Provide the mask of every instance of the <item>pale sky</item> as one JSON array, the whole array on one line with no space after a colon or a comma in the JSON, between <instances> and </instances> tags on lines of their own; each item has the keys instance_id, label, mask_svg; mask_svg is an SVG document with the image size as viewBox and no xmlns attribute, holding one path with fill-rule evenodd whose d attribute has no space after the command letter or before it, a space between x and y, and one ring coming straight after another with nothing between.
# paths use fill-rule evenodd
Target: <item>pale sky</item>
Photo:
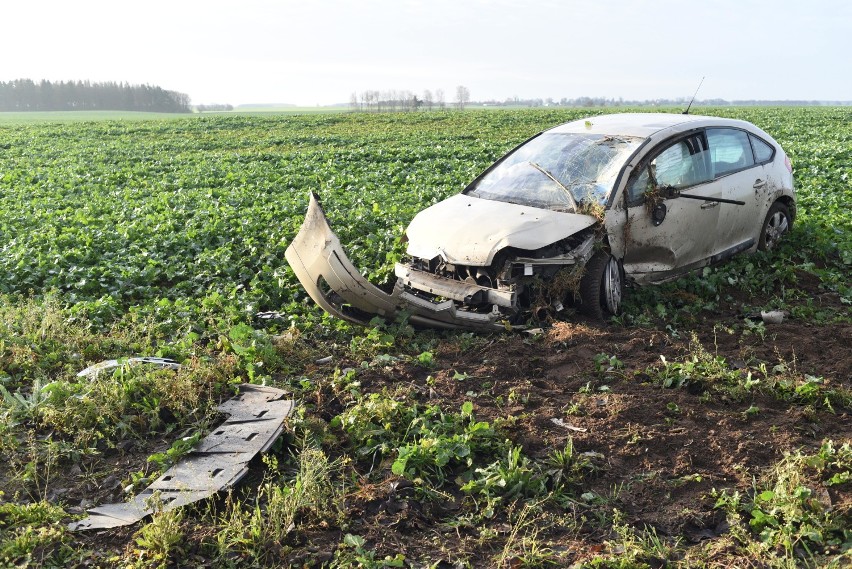
<instances>
[{"instance_id":1,"label":"pale sky","mask_svg":"<svg viewBox=\"0 0 852 569\"><path fill-rule=\"evenodd\" d=\"M457 84L469 87L471 100L595 96L630 99L691 97L702 76L707 76L697 99L852 100L852 3L847 0L720 0L716 1L540 0L301 0L123 0L29 0L4 3L0 9L0 80L30 79L114 81L155 85L189 94L193 103L287 103L303 105L346 103L353 91L397 89L422 94L424 89L443 89L447 103L453 100Z\"/></svg>"}]
</instances>

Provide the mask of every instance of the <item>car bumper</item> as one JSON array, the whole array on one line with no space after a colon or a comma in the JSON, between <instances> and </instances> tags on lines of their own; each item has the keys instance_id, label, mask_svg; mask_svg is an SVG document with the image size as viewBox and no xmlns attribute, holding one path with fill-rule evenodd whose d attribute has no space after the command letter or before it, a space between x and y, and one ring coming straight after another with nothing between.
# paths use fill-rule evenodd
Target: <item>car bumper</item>
<instances>
[{"instance_id":1,"label":"car bumper","mask_svg":"<svg viewBox=\"0 0 852 569\"><path fill-rule=\"evenodd\" d=\"M285 256L302 285L311 298L329 314L354 323L365 325L376 315L392 321L401 313L408 314L410 322L423 326L452 329L467 329L488 331L505 330L504 315L495 310L489 313L481 313L459 310L453 300L438 302L419 297L405 290L406 279L399 279L392 293L385 292L365 279L347 257L338 238L329 226L327 219L315 195L311 193L309 207L302 227L285 252ZM453 280L442 284L449 299L473 292L467 284L452 285ZM501 297L500 305L508 301ZM397 273L404 272L399 266ZM424 275L415 275L422 280Z\"/></svg>"}]
</instances>

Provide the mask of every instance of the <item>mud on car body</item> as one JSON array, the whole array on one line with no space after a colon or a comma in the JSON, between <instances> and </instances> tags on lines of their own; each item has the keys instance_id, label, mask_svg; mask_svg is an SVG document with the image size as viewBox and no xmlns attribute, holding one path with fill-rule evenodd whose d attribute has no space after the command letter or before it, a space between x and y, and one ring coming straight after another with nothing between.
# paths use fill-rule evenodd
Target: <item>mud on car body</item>
<instances>
[{"instance_id":1,"label":"mud on car body","mask_svg":"<svg viewBox=\"0 0 852 569\"><path fill-rule=\"evenodd\" d=\"M528 311L550 306L560 309L563 301L574 299L580 311L597 319L618 313L627 281L640 285L663 282L741 252L772 248L792 226L796 211L791 163L781 147L766 133L746 121L680 114L643 113L606 115L567 123L536 135L504 156L479 176L463 192L419 212L406 229L407 259L395 266L396 284L390 293L369 284L347 258L338 239L329 226L316 196L312 194L306 220L285 255L308 294L330 314L363 324L376 315L392 318L404 310L415 324L447 328L496 329L521 320Z\"/></svg>"}]
</instances>

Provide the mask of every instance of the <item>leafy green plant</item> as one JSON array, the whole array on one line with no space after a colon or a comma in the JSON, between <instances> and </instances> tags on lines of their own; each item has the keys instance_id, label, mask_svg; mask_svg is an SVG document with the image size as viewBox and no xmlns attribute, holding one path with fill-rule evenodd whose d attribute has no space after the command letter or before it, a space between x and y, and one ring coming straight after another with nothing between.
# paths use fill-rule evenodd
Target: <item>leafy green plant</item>
<instances>
[{"instance_id":1,"label":"leafy green plant","mask_svg":"<svg viewBox=\"0 0 852 569\"><path fill-rule=\"evenodd\" d=\"M530 459L522 454L520 447L511 446L503 457L481 468L476 468L469 482L461 487L464 492L485 497L499 497L509 499L520 497L540 497L548 494L547 483L547 478Z\"/></svg>"},{"instance_id":2,"label":"leafy green plant","mask_svg":"<svg viewBox=\"0 0 852 569\"><path fill-rule=\"evenodd\" d=\"M35 379L29 393L25 394L20 391L10 392L0 384L0 395L2 395L4 407L4 414L13 426L22 421L35 418L38 409L43 403L49 399L50 390L55 384L49 384L43 387L40 379Z\"/></svg>"},{"instance_id":3,"label":"leafy green plant","mask_svg":"<svg viewBox=\"0 0 852 569\"><path fill-rule=\"evenodd\" d=\"M25 567L34 566L49 566L62 567L72 559L74 553L68 533L61 526L52 525L48 526L25 526L10 532L0 532L0 562L7 566Z\"/></svg>"},{"instance_id":4,"label":"leafy green plant","mask_svg":"<svg viewBox=\"0 0 852 569\"><path fill-rule=\"evenodd\" d=\"M399 447L397 457L392 466L392 473L410 478L422 478L435 481L440 487L449 473L454 471L457 467L472 468L476 453L486 452L498 445L496 434L487 422L477 422L473 415L473 406L471 402L464 402L460 414L445 414L435 407L428 408L418 417L413 420L408 430L408 436L412 441Z\"/></svg>"},{"instance_id":5,"label":"leafy green plant","mask_svg":"<svg viewBox=\"0 0 852 569\"><path fill-rule=\"evenodd\" d=\"M202 432L196 432L191 435L180 438L174 442L168 450L162 453L155 453L148 457L148 462L156 464L160 470L164 470L177 463L181 458L189 453L197 444L202 436Z\"/></svg>"},{"instance_id":6,"label":"leafy green plant","mask_svg":"<svg viewBox=\"0 0 852 569\"><path fill-rule=\"evenodd\" d=\"M427 369L432 369L435 365L434 355L430 352L426 351L419 354L416 358L417 363L421 366Z\"/></svg>"},{"instance_id":7,"label":"leafy green plant","mask_svg":"<svg viewBox=\"0 0 852 569\"><path fill-rule=\"evenodd\" d=\"M549 479L551 486L556 490L579 483L587 476L595 471L596 467L588 454L579 453L574 449L573 439L569 437L563 449L554 449L545 460L544 473Z\"/></svg>"},{"instance_id":8,"label":"leafy green plant","mask_svg":"<svg viewBox=\"0 0 852 569\"><path fill-rule=\"evenodd\" d=\"M417 416L418 408L402 400L396 399L385 393L373 393L359 401L331 421L332 427L340 427L349 437L358 457L384 455L404 440L400 433L407 433L407 427Z\"/></svg>"},{"instance_id":9,"label":"leafy green plant","mask_svg":"<svg viewBox=\"0 0 852 569\"><path fill-rule=\"evenodd\" d=\"M624 365L623 362L613 355L609 355L605 353L599 353L594 357L595 371L600 374L612 372L623 369Z\"/></svg>"},{"instance_id":10,"label":"leafy green plant","mask_svg":"<svg viewBox=\"0 0 852 569\"><path fill-rule=\"evenodd\" d=\"M13 528L28 525L41 525L58 522L65 518L67 514L63 508L52 504L46 501L40 501L27 504L19 504L11 502L0 503L0 528ZM0 498L4 497L0 491Z\"/></svg>"},{"instance_id":11,"label":"leafy green plant","mask_svg":"<svg viewBox=\"0 0 852 569\"><path fill-rule=\"evenodd\" d=\"M363 537L356 535L347 533L343 539L344 548L338 549L331 567L348 567L355 566L362 567L366 569L379 569L391 567L406 567L406 559L404 555L400 553L392 557L387 556L379 560L375 551L366 548L366 541Z\"/></svg>"}]
</instances>

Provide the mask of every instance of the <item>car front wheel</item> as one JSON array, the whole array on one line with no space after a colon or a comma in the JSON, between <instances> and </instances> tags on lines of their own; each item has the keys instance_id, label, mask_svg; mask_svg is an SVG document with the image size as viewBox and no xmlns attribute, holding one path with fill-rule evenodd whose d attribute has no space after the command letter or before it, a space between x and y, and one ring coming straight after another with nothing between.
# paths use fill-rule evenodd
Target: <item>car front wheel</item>
<instances>
[{"instance_id":1,"label":"car front wheel","mask_svg":"<svg viewBox=\"0 0 852 569\"><path fill-rule=\"evenodd\" d=\"M585 273L580 282L580 312L597 320L602 320L620 312L624 290L624 279L620 264L616 258L604 251L599 251L590 258L585 267Z\"/></svg>"},{"instance_id":2,"label":"car front wheel","mask_svg":"<svg viewBox=\"0 0 852 569\"><path fill-rule=\"evenodd\" d=\"M788 207L781 202L775 202L771 207L764 221L758 244L758 249L762 251L769 251L773 249L784 235L789 232L792 226L792 220Z\"/></svg>"}]
</instances>

